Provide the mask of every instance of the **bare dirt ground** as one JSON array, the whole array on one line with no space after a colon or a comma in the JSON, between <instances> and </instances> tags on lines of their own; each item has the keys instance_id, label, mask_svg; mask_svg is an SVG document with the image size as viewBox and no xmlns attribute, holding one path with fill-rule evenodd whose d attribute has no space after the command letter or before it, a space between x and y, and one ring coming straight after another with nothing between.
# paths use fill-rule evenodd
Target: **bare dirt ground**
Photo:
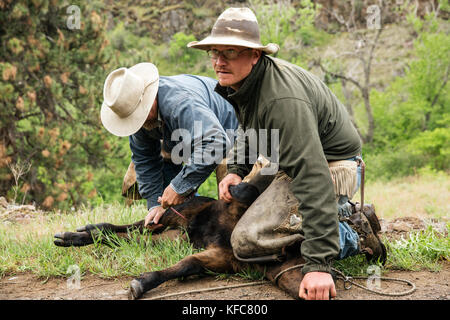
<instances>
[{"instance_id":1,"label":"bare dirt ground","mask_svg":"<svg viewBox=\"0 0 450 320\"><path fill-rule=\"evenodd\" d=\"M93 275L89 275L82 279L79 290L68 287L66 279L58 278L52 278L45 282L32 274L20 274L9 277L4 277L0 282L0 300L7 300L15 299L20 300L122 300L128 299L127 290L131 278L123 278L112 280L101 279ZM446 300L450 300L450 262L445 262L441 271L437 272L420 271L416 272L406 271L400 271L390 272L383 276L404 279L411 281L416 284L416 291L410 295L398 297L377 295L354 286L348 290L344 289L342 281L337 281L337 300ZM173 300L294 300L281 290L269 283L261 285L198 293L191 293L163 298ZM248 282L244 279L232 278L224 280L218 280L214 277L197 277L184 280L172 280L145 294L143 299L154 299L163 295L201 289L234 285ZM393 292L407 291L409 287L402 284L381 281L381 287L382 291ZM365 286L364 279L357 281Z\"/></svg>"},{"instance_id":2,"label":"bare dirt ground","mask_svg":"<svg viewBox=\"0 0 450 320\"><path fill-rule=\"evenodd\" d=\"M128 287L132 277L123 277L116 279L103 279L93 275L87 275L81 279L79 288L71 288L66 278L58 278L42 279L29 273L4 276L0 281L0 300L124 300L128 298ZM440 272L420 271L390 271L382 277L398 278L412 281L416 286L415 292L409 295L397 297L379 295L368 292L355 286L348 290L344 288L342 280L337 281L337 300L450 300L450 261L444 261ZM189 293L161 298L169 300L291 300L294 299L272 284L268 282L259 285L225 289L198 293ZM193 277L182 280L171 280L145 294L143 299L157 299L162 296L188 291L208 288L228 286L246 283L249 281L236 277L230 277L226 279L218 279L212 275L202 277ZM424 228L423 220L416 218L406 217L408 218L400 218L387 222L382 220L382 233L388 234L390 238L396 238L412 230ZM387 292L402 292L411 288L403 283L381 281L381 290ZM366 280L358 280L359 284L366 285Z\"/></svg>"}]
</instances>

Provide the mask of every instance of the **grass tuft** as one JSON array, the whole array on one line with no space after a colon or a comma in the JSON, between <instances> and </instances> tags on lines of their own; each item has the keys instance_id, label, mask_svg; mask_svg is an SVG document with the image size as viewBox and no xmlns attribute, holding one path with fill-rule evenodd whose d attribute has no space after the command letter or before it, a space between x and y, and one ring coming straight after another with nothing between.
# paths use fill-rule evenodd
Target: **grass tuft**
<instances>
[{"instance_id":1,"label":"grass tuft","mask_svg":"<svg viewBox=\"0 0 450 320\"><path fill-rule=\"evenodd\" d=\"M387 250L387 260L384 266L379 262L368 263L363 255L354 256L341 260L334 261L334 267L347 275L358 276L369 276L374 266L379 267L382 274L390 270L403 270L412 271L427 270L435 272L442 269L441 261L446 260L450 260L450 239L448 235L450 231L450 223L447 223L445 233L435 229L429 224L426 229L410 233L409 235L398 240L392 240L384 236L381 239L386 246Z\"/></svg>"},{"instance_id":2,"label":"grass tuft","mask_svg":"<svg viewBox=\"0 0 450 320\"><path fill-rule=\"evenodd\" d=\"M385 240L389 255L388 258L387 267L391 269L408 270L415 271L423 269L427 269L431 271L439 271L441 267L440 261L450 259L450 239L448 236L450 229L450 223L447 223L447 232L443 233L429 226L424 230L410 233L408 237L392 241Z\"/></svg>"}]
</instances>

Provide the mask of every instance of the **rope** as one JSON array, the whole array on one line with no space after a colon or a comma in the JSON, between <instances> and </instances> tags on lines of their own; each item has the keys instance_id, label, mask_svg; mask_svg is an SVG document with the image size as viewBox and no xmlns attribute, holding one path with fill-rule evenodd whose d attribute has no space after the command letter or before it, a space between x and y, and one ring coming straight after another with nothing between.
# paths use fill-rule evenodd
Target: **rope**
<instances>
[{"instance_id":1,"label":"rope","mask_svg":"<svg viewBox=\"0 0 450 320\"><path fill-rule=\"evenodd\" d=\"M297 264L299 265L295 265L287 268L281 271L274 277L274 281L277 286L278 284L278 280L280 276L281 278L281 275L288 271L299 268L301 268L306 264Z\"/></svg>"},{"instance_id":2,"label":"rope","mask_svg":"<svg viewBox=\"0 0 450 320\"><path fill-rule=\"evenodd\" d=\"M344 286L345 290L349 290L354 285L365 290L379 295L390 296L402 296L411 294L417 289L414 283L408 280L396 278L382 277L375 278L386 281L391 281L402 282L412 287L412 288L403 292L392 293L388 292L384 292L372 289L362 285L352 280L355 279L367 279L370 277L357 276L353 277L347 276L339 270L332 268L333 271L337 273L339 279L344 281ZM278 281L282 274L288 271L299 268L303 268L304 264L298 264L287 268L279 272L274 278L275 285ZM350 282L350 286L346 285Z\"/></svg>"},{"instance_id":3,"label":"rope","mask_svg":"<svg viewBox=\"0 0 450 320\"><path fill-rule=\"evenodd\" d=\"M396 278L382 277L375 278L386 281L391 281L402 282L412 287L412 288L403 292L392 293L388 292L384 292L372 289L362 285L352 280L357 279L368 279L369 277L360 276L350 277L352 276L347 276L339 270L332 268L331 269L337 273L337 278L344 281L344 289L347 290L351 289L352 285L354 285L369 292L380 295L389 296L402 296L411 294L417 289L414 283L408 280ZM249 286L253 286L262 285L271 283L267 281L259 281L257 282L253 282L235 285L223 286L201 289L191 290L175 293L157 296L144 300L157 300L176 296L189 294L198 293L243 287ZM274 277L274 281L277 286L278 280L284 273L298 268L302 268L305 264L299 264L287 268L281 271ZM348 287L347 283L351 283Z\"/></svg>"},{"instance_id":4,"label":"rope","mask_svg":"<svg viewBox=\"0 0 450 320\"><path fill-rule=\"evenodd\" d=\"M374 279L378 279L386 281L391 281L402 282L412 287L412 288L403 292L385 292L372 289L362 285L352 280L355 279L367 279L370 277L358 276L353 277L349 276L346 276L340 271L334 268L331 269L338 274L339 279L344 281L344 289L348 290L354 285L367 291L373 293L380 295L387 296L402 296L411 294L417 289L414 283L408 280L396 278L382 277L374 277ZM346 285L350 282L350 286Z\"/></svg>"},{"instance_id":5,"label":"rope","mask_svg":"<svg viewBox=\"0 0 450 320\"><path fill-rule=\"evenodd\" d=\"M253 282L241 284L226 286L215 287L202 289L192 290L175 293L157 296L146 299L144 300L157 300L175 296L182 295L212 291L215 291L227 289L236 288L248 286L252 286L268 284L271 282L265 281L260 281L258 282Z\"/></svg>"}]
</instances>

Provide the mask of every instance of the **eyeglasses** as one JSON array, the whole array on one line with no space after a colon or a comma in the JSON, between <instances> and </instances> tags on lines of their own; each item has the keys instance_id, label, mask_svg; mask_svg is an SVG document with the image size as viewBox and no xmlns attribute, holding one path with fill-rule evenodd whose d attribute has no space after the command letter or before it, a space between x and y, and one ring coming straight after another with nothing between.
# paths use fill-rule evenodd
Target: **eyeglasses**
<instances>
[{"instance_id":1,"label":"eyeglasses","mask_svg":"<svg viewBox=\"0 0 450 320\"><path fill-rule=\"evenodd\" d=\"M228 49L220 51L215 49L211 49L207 51L209 57L214 60L217 60L221 54L225 59L229 60L233 60L236 59L239 55L243 53L244 51L251 50L251 48L247 48L241 51L237 51L233 49Z\"/></svg>"}]
</instances>

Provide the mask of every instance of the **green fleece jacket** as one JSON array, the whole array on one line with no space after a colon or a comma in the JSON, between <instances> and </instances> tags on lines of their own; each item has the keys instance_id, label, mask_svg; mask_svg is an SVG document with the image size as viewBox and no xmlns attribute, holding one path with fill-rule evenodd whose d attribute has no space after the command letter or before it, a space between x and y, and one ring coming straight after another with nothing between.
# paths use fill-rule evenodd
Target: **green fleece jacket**
<instances>
[{"instance_id":1,"label":"green fleece jacket","mask_svg":"<svg viewBox=\"0 0 450 320\"><path fill-rule=\"evenodd\" d=\"M321 80L306 70L282 60L263 55L255 66L238 91L218 85L215 90L233 105L242 129L267 129L270 137L270 129L279 129L279 168L292 178L291 190L300 203L299 210L303 220L302 225L305 239L301 247L301 254L307 260L302 273L314 271L331 272L331 262L339 253L338 213L333 184L328 166L328 161L348 159L361 153L361 141L344 106ZM247 176L253 164L247 162L246 164L228 164L228 172L237 174L242 177ZM257 150L258 153L265 154L270 153L270 141L267 141L269 150Z\"/></svg>"}]
</instances>

